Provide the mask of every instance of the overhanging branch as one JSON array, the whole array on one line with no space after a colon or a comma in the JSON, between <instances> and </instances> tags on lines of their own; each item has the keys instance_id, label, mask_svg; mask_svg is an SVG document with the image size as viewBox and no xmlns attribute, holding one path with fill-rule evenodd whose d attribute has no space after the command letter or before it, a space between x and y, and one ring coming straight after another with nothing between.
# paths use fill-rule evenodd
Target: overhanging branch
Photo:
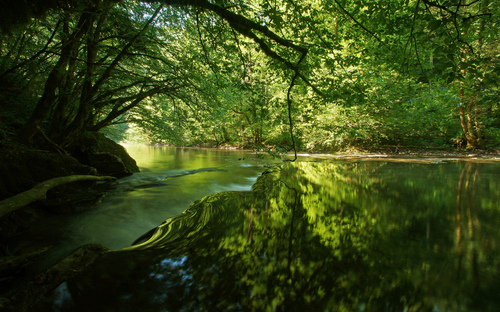
<instances>
[{"instance_id":1,"label":"overhanging branch","mask_svg":"<svg viewBox=\"0 0 500 312\"><path fill-rule=\"evenodd\" d=\"M299 70L293 63L287 60L271 49L264 39L259 37L257 33L283 47L289 48L300 53L302 59L308 52L308 48L296 44L289 40L282 37L270 30L267 26L263 25L231 11L227 8L214 4L207 0L142 0L142 2L151 3L161 3L165 5L184 7L202 8L214 13L227 22L234 30L243 35L255 41L267 56L284 64L285 66L294 71L295 75L303 80L316 93L323 97L325 96L319 89L312 85L309 81Z\"/></svg>"}]
</instances>

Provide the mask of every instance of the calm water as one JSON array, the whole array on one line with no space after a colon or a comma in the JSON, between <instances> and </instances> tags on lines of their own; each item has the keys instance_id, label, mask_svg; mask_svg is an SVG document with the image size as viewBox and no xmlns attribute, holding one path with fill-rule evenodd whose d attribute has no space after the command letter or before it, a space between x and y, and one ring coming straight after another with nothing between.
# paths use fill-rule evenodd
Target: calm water
<instances>
[{"instance_id":1,"label":"calm water","mask_svg":"<svg viewBox=\"0 0 500 312\"><path fill-rule=\"evenodd\" d=\"M149 240L141 244L107 254L75 278L61 285L42 308L54 311L500 311L500 163L493 161L468 161L437 159L354 159L289 163L271 169L258 180L252 191L220 193L206 197L196 203L180 216L168 219ZM231 171L212 171L181 176L189 179L205 173L207 178L200 178L200 185L210 184L210 174L228 175L225 185L244 185L231 180ZM227 169L244 165L227 155L228 167L215 166L203 155L203 166L196 163L197 155L193 161L197 164L184 169L203 168ZM158 187L131 188L131 192L152 192L156 194ZM261 168L257 166L245 176L250 180ZM179 186L174 193L163 192L164 196L177 196L183 188ZM182 178L174 175L166 181Z\"/></svg>"}]
</instances>

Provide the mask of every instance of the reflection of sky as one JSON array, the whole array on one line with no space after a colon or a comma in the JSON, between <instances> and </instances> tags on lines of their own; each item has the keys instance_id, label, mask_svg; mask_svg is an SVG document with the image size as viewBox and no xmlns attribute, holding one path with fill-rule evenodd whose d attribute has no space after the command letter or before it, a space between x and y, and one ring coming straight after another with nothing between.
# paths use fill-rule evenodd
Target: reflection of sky
<instances>
[{"instance_id":1,"label":"reflection of sky","mask_svg":"<svg viewBox=\"0 0 500 312\"><path fill-rule=\"evenodd\" d=\"M161 260L160 263L156 264L154 269L150 274L150 278L161 280L165 279L165 272L176 271L178 275L182 275L182 281L185 282L189 280L192 280L193 276L182 268L186 262L187 258L186 256L181 256L183 257L172 258Z\"/></svg>"},{"instance_id":2,"label":"reflection of sky","mask_svg":"<svg viewBox=\"0 0 500 312\"><path fill-rule=\"evenodd\" d=\"M152 267L152 271L149 275L149 278L161 283L156 290L149 295L151 296L150 303L162 303L166 301L171 294L168 292L177 287L181 287L184 289L183 296L188 296L194 284L193 281L193 276L187 263L187 257L184 256L179 257L164 259ZM180 277L180 280L177 278Z\"/></svg>"},{"instance_id":3,"label":"reflection of sky","mask_svg":"<svg viewBox=\"0 0 500 312\"><path fill-rule=\"evenodd\" d=\"M71 300L71 295L68 289L67 283L65 282L58 287L57 287L55 291L56 295L54 302L54 308L57 310L61 309L64 305L66 301L67 302Z\"/></svg>"}]
</instances>

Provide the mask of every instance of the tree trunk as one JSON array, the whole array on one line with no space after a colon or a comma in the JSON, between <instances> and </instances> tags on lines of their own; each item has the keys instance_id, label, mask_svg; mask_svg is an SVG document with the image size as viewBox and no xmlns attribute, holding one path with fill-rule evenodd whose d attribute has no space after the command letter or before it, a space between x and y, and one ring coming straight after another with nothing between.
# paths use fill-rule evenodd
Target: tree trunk
<instances>
[{"instance_id":1,"label":"tree trunk","mask_svg":"<svg viewBox=\"0 0 500 312\"><path fill-rule=\"evenodd\" d=\"M470 115L463 106L460 106L459 109L460 118L462 130L466 140L467 144L467 148L474 148L477 146L477 142L473 131L472 130L471 121L471 117Z\"/></svg>"},{"instance_id":2,"label":"tree trunk","mask_svg":"<svg viewBox=\"0 0 500 312\"><path fill-rule=\"evenodd\" d=\"M473 89L469 99L467 101L465 94L465 82L466 72L465 68L461 68L461 74L464 80L460 81L460 99L459 114L461 123L461 127L466 140L468 149L477 147L477 140L473 123L471 113L471 109L475 103L474 91ZM466 51L464 51L463 61L466 62Z\"/></svg>"},{"instance_id":3,"label":"tree trunk","mask_svg":"<svg viewBox=\"0 0 500 312\"><path fill-rule=\"evenodd\" d=\"M65 35L67 35L67 40L63 40L63 45L60 58L50 73L45 84L43 95L38 102L36 107L28 121L18 135L19 141L28 144L36 133L40 124L47 116L57 99L56 91L59 87L62 79L67 73L68 71L67 67L72 55L74 55L80 44L80 40L86 30L90 13L83 13L79 20L76 30L69 36L69 31L65 31Z\"/></svg>"},{"instance_id":4,"label":"tree trunk","mask_svg":"<svg viewBox=\"0 0 500 312\"><path fill-rule=\"evenodd\" d=\"M78 112L75 118L67 128L64 139L65 144L68 144L72 137L73 136L86 130L91 127L92 117L92 103L95 96L104 84L111 76L111 74L127 54L128 51L139 38L145 33L149 26L157 17L164 5L160 5L139 32L135 34L133 38L126 44L100 77L93 85L91 84L90 77L86 78L82 92L82 95L80 100ZM95 58L94 56L89 53L89 57ZM87 74L91 74L89 71Z\"/></svg>"},{"instance_id":5,"label":"tree trunk","mask_svg":"<svg viewBox=\"0 0 500 312\"><path fill-rule=\"evenodd\" d=\"M40 124L45 118L47 116L50 109L56 101L56 89L58 88L60 79L62 75L62 70L65 66L66 63L63 57L61 56L60 60L52 70L45 84L44 92L31 116L20 132L18 136L19 141L26 144L30 143L32 138L35 134Z\"/></svg>"},{"instance_id":6,"label":"tree trunk","mask_svg":"<svg viewBox=\"0 0 500 312\"><path fill-rule=\"evenodd\" d=\"M59 85L59 95L57 104L53 110L50 120L51 120L48 132L49 137L51 137L53 141L57 141L57 136L64 131L64 129L67 123L67 115L70 110L70 106L74 100L74 96L72 93L74 82L74 75L76 68L76 64L77 50L73 50L72 53L68 58L69 60L64 79L62 79ZM64 24L64 32L66 36L69 36L69 28L67 20Z\"/></svg>"}]
</instances>

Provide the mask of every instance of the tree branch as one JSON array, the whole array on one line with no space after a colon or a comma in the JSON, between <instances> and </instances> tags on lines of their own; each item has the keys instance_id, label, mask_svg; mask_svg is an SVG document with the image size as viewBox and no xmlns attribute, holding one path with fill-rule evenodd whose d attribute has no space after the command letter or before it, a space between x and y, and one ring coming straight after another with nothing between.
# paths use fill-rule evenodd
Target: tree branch
<instances>
[{"instance_id":1,"label":"tree branch","mask_svg":"<svg viewBox=\"0 0 500 312\"><path fill-rule=\"evenodd\" d=\"M213 65L209 58L209 53L206 48L203 39L200 27L199 12L197 12L196 15L196 24L199 37L199 40L203 50L205 58L207 64L215 75L216 75L217 79L218 79L219 76L218 73L213 66Z\"/></svg>"},{"instance_id":2,"label":"tree branch","mask_svg":"<svg viewBox=\"0 0 500 312\"><path fill-rule=\"evenodd\" d=\"M93 86L92 89L91 94L95 94L100 88L105 81L110 77L111 73L126 55L129 48L145 33L149 26L156 18L160 12L164 5L160 5L151 17L146 23L140 31L125 45L118 55L106 69L105 71L99 79Z\"/></svg>"},{"instance_id":3,"label":"tree branch","mask_svg":"<svg viewBox=\"0 0 500 312\"><path fill-rule=\"evenodd\" d=\"M155 11L153 14L144 25L142 29L137 33L132 38L121 50L120 52L113 60L100 77L90 89L86 93L82 95L79 105L78 112L76 116L68 127L63 141L66 141L73 135L86 125L86 123L89 119L91 109L90 104L95 96L103 85L111 75L111 74L127 54L129 48L133 46L138 39L142 36L157 17L163 7L162 3Z\"/></svg>"},{"instance_id":4,"label":"tree branch","mask_svg":"<svg viewBox=\"0 0 500 312\"><path fill-rule=\"evenodd\" d=\"M261 48L266 55L285 64L289 68L293 70L300 78L318 94L323 97L325 96L319 89L312 85L304 75L299 72L298 68L271 49L267 43L263 39L258 37L254 32L255 31L261 34L281 46L292 49L300 53L301 53L301 58L303 54L308 52L308 48L298 45L287 39L283 38L272 31L266 26L256 22L236 13L232 12L226 7L222 7L218 5L214 4L207 0L142 0L142 2L153 3L162 3L166 5L192 7L199 8L203 8L214 13L227 22L234 30L243 35L254 40Z\"/></svg>"},{"instance_id":5,"label":"tree branch","mask_svg":"<svg viewBox=\"0 0 500 312\"><path fill-rule=\"evenodd\" d=\"M62 21L59 20L54 29L51 35L43 49L39 51L34 55L28 59L20 63L6 71L0 74L0 77L3 77L13 72L17 69L22 67L39 57L43 53L47 52L49 46L52 42L56 34L58 29L62 22Z\"/></svg>"},{"instance_id":6,"label":"tree branch","mask_svg":"<svg viewBox=\"0 0 500 312\"><path fill-rule=\"evenodd\" d=\"M293 161L297 161L297 150L294 136L293 131L293 123L292 114L291 109L292 111L292 105L291 92L296 80L299 75L300 74L296 71L292 79L289 87L287 93L287 104L289 123L289 130L292 143L292 147L294 151L294 157ZM306 53L304 53L298 63L297 68L304 59L305 59Z\"/></svg>"},{"instance_id":7,"label":"tree branch","mask_svg":"<svg viewBox=\"0 0 500 312\"><path fill-rule=\"evenodd\" d=\"M69 154L62 148L50 139L38 125L37 128L38 130L44 138L46 140L57 150L60 154L69 156Z\"/></svg>"},{"instance_id":8,"label":"tree branch","mask_svg":"<svg viewBox=\"0 0 500 312\"><path fill-rule=\"evenodd\" d=\"M422 2L431 7L435 7L440 9L453 15L457 13L452 11L451 10L444 6L439 4L439 3L427 0L422 0Z\"/></svg>"}]
</instances>

